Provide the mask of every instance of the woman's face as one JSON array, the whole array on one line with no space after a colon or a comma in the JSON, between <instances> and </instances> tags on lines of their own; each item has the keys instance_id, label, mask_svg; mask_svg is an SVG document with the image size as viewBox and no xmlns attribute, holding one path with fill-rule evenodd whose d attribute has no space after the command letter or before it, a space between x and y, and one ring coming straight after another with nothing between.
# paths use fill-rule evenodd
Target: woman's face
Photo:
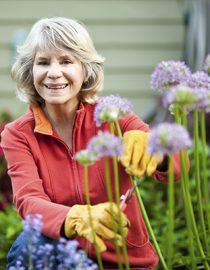
<instances>
[{"instance_id":1,"label":"woman's face","mask_svg":"<svg viewBox=\"0 0 210 270\"><path fill-rule=\"evenodd\" d=\"M38 51L35 57L33 68L33 73L34 85L36 89L40 96L44 99L46 104L65 104L74 101L78 102L78 94L81 88L82 84L84 80L84 75L83 68L81 62L74 57L69 51L62 51L50 50L48 51Z\"/></svg>"}]
</instances>

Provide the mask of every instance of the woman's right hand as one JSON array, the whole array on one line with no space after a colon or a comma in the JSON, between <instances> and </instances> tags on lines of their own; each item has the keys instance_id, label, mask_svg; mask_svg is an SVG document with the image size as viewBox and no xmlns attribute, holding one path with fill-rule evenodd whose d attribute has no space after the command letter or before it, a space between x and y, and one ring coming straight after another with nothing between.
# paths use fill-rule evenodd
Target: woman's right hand
<instances>
[{"instance_id":1,"label":"woman's right hand","mask_svg":"<svg viewBox=\"0 0 210 270\"><path fill-rule=\"evenodd\" d=\"M71 207L69 211L65 220L64 226L64 230L66 237L71 238L76 236L80 236L86 238L90 242L96 244L100 252L106 251L106 246L102 238L109 240L113 242L116 238L117 245L122 246L122 237L120 233L119 214L121 215L121 218L124 236L126 236L128 232L128 228L130 224L127 218L123 212L119 209L115 203L106 202L92 206L84 205L75 205ZM91 212L91 220L89 214ZM92 228L94 228L94 232L93 234Z\"/></svg>"}]
</instances>

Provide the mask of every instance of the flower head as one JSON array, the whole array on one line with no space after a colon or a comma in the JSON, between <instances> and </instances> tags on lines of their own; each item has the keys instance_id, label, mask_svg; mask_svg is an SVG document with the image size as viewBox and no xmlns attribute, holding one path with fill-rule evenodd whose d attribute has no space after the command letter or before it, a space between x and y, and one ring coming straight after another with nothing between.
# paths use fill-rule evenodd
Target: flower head
<instances>
[{"instance_id":1,"label":"flower head","mask_svg":"<svg viewBox=\"0 0 210 270\"><path fill-rule=\"evenodd\" d=\"M29 240L27 246L23 249L24 257L20 255L17 259L16 264L8 269L13 270L38 269L42 270L59 269L81 270L85 269L90 270L95 270L99 268L92 260L88 258L85 252L81 249L79 249L79 243L75 240L67 240L63 238L56 242L41 244L42 242L40 238L41 234L41 229L42 225L41 220L41 215L27 215L25 220L23 223L25 232L33 234L29 234ZM27 265L27 258L29 258L29 265Z\"/></svg>"},{"instance_id":2,"label":"flower head","mask_svg":"<svg viewBox=\"0 0 210 270\"><path fill-rule=\"evenodd\" d=\"M166 93L163 98L162 102L164 107L168 107L169 105L174 104L172 105L184 106L188 108L191 108L194 103L198 101L198 96L196 90L188 86L182 85L181 84L172 88L168 91Z\"/></svg>"},{"instance_id":3,"label":"flower head","mask_svg":"<svg viewBox=\"0 0 210 270\"><path fill-rule=\"evenodd\" d=\"M206 72L202 71L198 71L194 73L193 73L191 77L191 80L189 82L189 86L193 88L205 88L209 90L210 92L210 78L208 74Z\"/></svg>"},{"instance_id":4,"label":"flower head","mask_svg":"<svg viewBox=\"0 0 210 270\"><path fill-rule=\"evenodd\" d=\"M197 96L197 100L193 105L193 109L195 110L204 111L208 113L210 112L210 91L208 89L204 88L197 88L193 90L195 91Z\"/></svg>"},{"instance_id":5,"label":"flower head","mask_svg":"<svg viewBox=\"0 0 210 270\"><path fill-rule=\"evenodd\" d=\"M204 62L204 71L208 73L210 73L210 54L208 55L207 56Z\"/></svg>"},{"instance_id":6,"label":"flower head","mask_svg":"<svg viewBox=\"0 0 210 270\"><path fill-rule=\"evenodd\" d=\"M149 144L148 149L149 153L164 154L170 155L178 151L189 148L192 146L192 141L187 131L183 126L173 123L161 123L152 129L149 141Z\"/></svg>"},{"instance_id":7,"label":"flower head","mask_svg":"<svg viewBox=\"0 0 210 270\"><path fill-rule=\"evenodd\" d=\"M106 131L104 132L99 131L98 135L97 135L90 140L87 146L88 151L98 158L99 159L102 157L114 156L119 157L122 153L122 143L120 139L116 136L113 135Z\"/></svg>"},{"instance_id":8,"label":"flower head","mask_svg":"<svg viewBox=\"0 0 210 270\"><path fill-rule=\"evenodd\" d=\"M95 108L94 114L94 118L97 126L100 126L102 122L113 122L121 118L122 117L132 113L133 112L133 108L130 102L126 99L120 97L116 95L110 95L100 99L98 103Z\"/></svg>"},{"instance_id":9,"label":"flower head","mask_svg":"<svg viewBox=\"0 0 210 270\"><path fill-rule=\"evenodd\" d=\"M82 150L76 153L74 157L74 159L78 161L80 164L84 165L88 165L93 164L96 160L97 159L95 155L91 152L90 153L87 149L83 149L85 150Z\"/></svg>"},{"instance_id":10,"label":"flower head","mask_svg":"<svg viewBox=\"0 0 210 270\"><path fill-rule=\"evenodd\" d=\"M84 251L78 248L78 242L74 240L67 240L63 238L61 238L58 245L57 246L59 253L57 257L58 262L58 266L56 269L60 270L65 269L74 269L81 270L85 269L90 270L94 270L98 269L97 265L91 260L89 259Z\"/></svg>"},{"instance_id":11,"label":"flower head","mask_svg":"<svg viewBox=\"0 0 210 270\"><path fill-rule=\"evenodd\" d=\"M161 61L163 62L159 63L153 72L151 76L151 87L153 90L157 90L161 92L162 92L171 88L172 87L182 83L188 84L187 83L190 78L191 74L191 72L189 68L184 62L178 61Z\"/></svg>"}]
</instances>

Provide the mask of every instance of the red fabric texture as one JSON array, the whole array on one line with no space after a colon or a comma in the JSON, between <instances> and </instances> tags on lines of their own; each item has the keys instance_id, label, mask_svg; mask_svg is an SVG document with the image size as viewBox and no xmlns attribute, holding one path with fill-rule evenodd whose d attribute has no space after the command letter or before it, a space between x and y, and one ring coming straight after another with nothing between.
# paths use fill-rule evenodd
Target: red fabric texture
<instances>
[{"instance_id":1,"label":"red fabric texture","mask_svg":"<svg viewBox=\"0 0 210 270\"><path fill-rule=\"evenodd\" d=\"M23 218L28 214L35 214L40 213L43 217L43 234L51 238L56 239L60 238L60 231L70 206L77 204L86 204L83 179L84 173L83 167L73 158L74 154L78 151L85 148L90 138L96 135L99 129L96 127L93 117L94 105L86 104L82 104L76 113L72 137L72 150L60 139L45 116L40 107L33 107L23 116L6 126L2 134L2 145L8 164L8 171L12 181L14 202L21 217ZM138 267L147 267L152 270L158 264L158 258L148 238L148 234L135 196L133 196L126 209L125 212L131 223L128 235L126 239L130 265L138 269ZM104 162L102 159L89 167L89 184L91 203L96 204L107 201L107 196L104 173ZM135 129L149 131L149 127L135 115L131 115L120 120L120 125L122 132ZM119 164L120 194L124 194L131 185L130 179L121 164ZM116 263L117 259L115 254L114 247L110 242L106 241L107 247L107 251L102 254L102 257L105 262ZM174 155L175 178L179 178L180 171L178 155ZM152 176L161 181L167 181L167 173L159 172L156 171ZM77 239L84 250L87 245L86 239L78 238ZM88 255L94 258L95 254L92 244L89 249ZM109 124L103 124L99 130L109 130ZM114 194L114 179L112 187ZM110 166L112 166L112 161L110 158Z\"/></svg>"}]
</instances>

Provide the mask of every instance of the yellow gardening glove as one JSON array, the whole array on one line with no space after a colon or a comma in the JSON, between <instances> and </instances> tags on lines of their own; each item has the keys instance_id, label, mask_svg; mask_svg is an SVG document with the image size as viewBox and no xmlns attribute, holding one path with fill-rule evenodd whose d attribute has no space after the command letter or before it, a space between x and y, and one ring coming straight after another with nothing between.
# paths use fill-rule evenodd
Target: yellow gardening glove
<instances>
[{"instance_id":1,"label":"yellow gardening glove","mask_svg":"<svg viewBox=\"0 0 210 270\"><path fill-rule=\"evenodd\" d=\"M120 234L120 228L118 220L119 214L117 204L107 202L91 206L90 205L93 226L95 233L95 238L96 244L100 253L106 250L105 244L102 238L109 240L114 241L115 237L119 246L122 246L122 238ZM89 242L94 243L94 239L92 231L90 224L90 220L89 216L88 205L73 205L70 209L65 220L64 229L66 237L71 238L77 236L86 238ZM121 212L122 220L122 224L125 237L128 232L128 227L130 223L129 222L124 213ZM114 226L116 233L113 230L113 226Z\"/></svg>"},{"instance_id":2,"label":"yellow gardening glove","mask_svg":"<svg viewBox=\"0 0 210 270\"><path fill-rule=\"evenodd\" d=\"M150 155L147 150L150 133L147 133L143 131L136 130L132 130L124 133L123 138L123 153L120 159L122 164L125 166L126 170L127 173L131 175L137 176L140 178L145 174L149 176L155 171L158 165L162 162L163 158L163 156L159 155Z\"/></svg>"}]
</instances>

